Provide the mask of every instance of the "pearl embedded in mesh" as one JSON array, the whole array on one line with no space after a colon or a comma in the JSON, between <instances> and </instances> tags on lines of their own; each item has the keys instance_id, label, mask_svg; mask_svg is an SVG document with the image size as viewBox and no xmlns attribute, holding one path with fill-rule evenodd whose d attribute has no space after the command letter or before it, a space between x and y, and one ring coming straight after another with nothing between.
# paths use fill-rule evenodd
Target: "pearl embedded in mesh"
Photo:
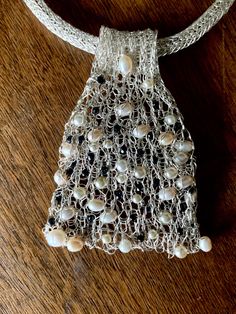
<instances>
[{"instance_id":1,"label":"pearl embedded in mesh","mask_svg":"<svg viewBox=\"0 0 236 314\"><path fill-rule=\"evenodd\" d=\"M175 247L174 250L174 255L179 258L182 259L186 257L188 253L188 252L185 246L181 245L179 245Z\"/></svg>"},{"instance_id":2,"label":"pearl embedded in mesh","mask_svg":"<svg viewBox=\"0 0 236 314\"><path fill-rule=\"evenodd\" d=\"M71 237L71 239L70 237L66 244L68 251L72 252L76 252L81 251L84 245L83 241L79 238L75 237Z\"/></svg>"},{"instance_id":3,"label":"pearl embedded in mesh","mask_svg":"<svg viewBox=\"0 0 236 314\"><path fill-rule=\"evenodd\" d=\"M72 207L67 207L63 209L62 210L60 213L60 219L64 221L66 221L72 218L73 216L74 218L75 213L75 209Z\"/></svg>"},{"instance_id":4,"label":"pearl embedded in mesh","mask_svg":"<svg viewBox=\"0 0 236 314\"><path fill-rule=\"evenodd\" d=\"M67 182L66 178L65 177L61 172L60 170L57 170L55 174L54 175L54 179L55 183L59 186L62 186L66 184Z\"/></svg>"},{"instance_id":5,"label":"pearl embedded in mesh","mask_svg":"<svg viewBox=\"0 0 236 314\"><path fill-rule=\"evenodd\" d=\"M91 142L98 142L103 136L104 135L102 130L99 128L98 128L91 130L88 134L88 140Z\"/></svg>"},{"instance_id":6,"label":"pearl embedded in mesh","mask_svg":"<svg viewBox=\"0 0 236 314\"><path fill-rule=\"evenodd\" d=\"M134 170L134 176L139 179L141 179L145 177L147 173L146 170L147 169L143 166L137 166Z\"/></svg>"},{"instance_id":7,"label":"pearl embedded in mesh","mask_svg":"<svg viewBox=\"0 0 236 314\"><path fill-rule=\"evenodd\" d=\"M122 239L119 244L118 246L119 250L123 253L127 253L131 251L132 247L132 243L127 239Z\"/></svg>"},{"instance_id":8,"label":"pearl embedded in mesh","mask_svg":"<svg viewBox=\"0 0 236 314\"><path fill-rule=\"evenodd\" d=\"M124 75L126 75L132 71L132 65L133 67L132 60L128 55L122 54L119 58L118 64L118 68L120 72Z\"/></svg>"},{"instance_id":9,"label":"pearl embedded in mesh","mask_svg":"<svg viewBox=\"0 0 236 314\"><path fill-rule=\"evenodd\" d=\"M167 211L164 211L160 213L159 216L159 220L161 224L165 225L170 223L173 217L171 213Z\"/></svg>"},{"instance_id":10,"label":"pearl embedded in mesh","mask_svg":"<svg viewBox=\"0 0 236 314\"><path fill-rule=\"evenodd\" d=\"M210 238L206 236L204 236L200 238L199 241L199 247L202 251L207 252L211 251L212 247L212 243Z\"/></svg>"},{"instance_id":11,"label":"pearl embedded in mesh","mask_svg":"<svg viewBox=\"0 0 236 314\"><path fill-rule=\"evenodd\" d=\"M118 171L121 172L125 172L128 168L128 164L126 160L122 159L117 161L115 166Z\"/></svg>"},{"instance_id":12,"label":"pearl embedded in mesh","mask_svg":"<svg viewBox=\"0 0 236 314\"><path fill-rule=\"evenodd\" d=\"M128 116L133 112L134 106L130 103L126 102L128 103L124 103L120 105L115 108L115 112L116 112L118 116L123 117Z\"/></svg>"},{"instance_id":13,"label":"pearl embedded in mesh","mask_svg":"<svg viewBox=\"0 0 236 314\"><path fill-rule=\"evenodd\" d=\"M150 130L150 126L145 124L142 124L138 126L133 130L133 135L137 138L141 139L146 136L149 132Z\"/></svg>"},{"instance_id":14,"label":"pearl embedded in mesh","mask_svg":"<svg viewBox=\"0 0 236 314\"><path fill-rule=\"evenodd\" d=\"M56 247L60 247L65 245L66 239L66 235L64 231L60 229L56 229L49 231L46 235L46 239L48 243L49 246Z\"/></svg>"},{"instance_id":15,"label":"pearl embedded in mesh","mask_svg":"<svg viewBox=\"0 0 236 314\"><path fill-rule=\"evenodd\" d=\"M109 212L103 212L100 216L100 221L103 223L111 223L115 221L117 217L117 212L113 210Z\"/></svg>"},{"instance_id":16,"label":"pearl embedded in mesh","mask_svg":"<svg viewBox=\"0 0 236 314\"><path fill-rule=\"evenodd\" d=\"M73 196L77 199L79 199L79 200L84 198L85 197L87 192L85 188L83 187L78 187L74 188L73 192Z\"/></svg>"},{"instance_id":17,"label":"pearl embedded in mesh","mask_svg":"<svg viewBox=\"0 0 236 314\"><path fill-rule=\"evenodd\" d=\"M167 187L169 188L164 188L160 190L158 194L159 198L160 199L165 201L166 200L172 200L176 195L176 189L173 187Z\"/></svg>"},{"instance_id":18,"label":"pearl embedded in mesh","mask_svg":"<svg viewBox=\"0 0 236 314\"><path fill-rule=\"evenodd\" d=\"M87 204L87 206L91 211L96 212L102 211L104 209L105 205L104 201L99 199L91 199L93 200L89 200Z\"/></svg>"}]
</instances>

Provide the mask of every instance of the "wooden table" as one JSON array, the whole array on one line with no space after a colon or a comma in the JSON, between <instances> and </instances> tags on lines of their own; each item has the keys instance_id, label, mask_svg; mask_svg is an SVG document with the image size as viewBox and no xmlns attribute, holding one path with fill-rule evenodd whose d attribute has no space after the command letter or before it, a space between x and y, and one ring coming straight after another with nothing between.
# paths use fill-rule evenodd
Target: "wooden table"
<instances>
[{"instance_id":1,"label":"wooden table","mask_svg":"<svg viewBox=\"0 0 236 314\"><path fill-rule=\"evenodd\" d=\"M201 233L211 236L215 248L209 253L198 253L183 260L175 259L168 260L165 254L135 252L125 255L118 253L111 257L100 251L84 249L81 253L73 254L64 249L48 248L40 229L47 220L47 210L54 187L53 175L57 168L58 150L62 137L64 126L88 78L93 57L65 43L47 31L36 19L21 1L2 1L0 25L1 59L0 65L1 119L1 196L0 244L1 252L0 313L5 314L79 313L90 314L120 313L131 314L158 313L231 314L236 313L236 246L235 242L236 192L235 182L236 178L236 143L235 139L236 125L235 80L235 7L197 44L174 55L160 59L160 68L164 80L174 96L185 119L185 123L192 134L197 149L198 165L197 179L199 187L198 219L201 225ZM123 30L134 30L148 28L159 28L160 37L176 33L189 25L211 4L211 0L199 1L158 0L122 1L95 0L85 1L50 1L49 5L66 20L84 30L97 35L101 24Z\"/></svg>"}]
</instances>

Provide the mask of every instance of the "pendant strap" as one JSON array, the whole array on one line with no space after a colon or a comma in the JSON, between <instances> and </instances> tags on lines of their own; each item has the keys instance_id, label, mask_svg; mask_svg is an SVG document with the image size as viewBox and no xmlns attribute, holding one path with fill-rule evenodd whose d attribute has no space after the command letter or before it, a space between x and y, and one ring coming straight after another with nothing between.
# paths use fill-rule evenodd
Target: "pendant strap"
<instances>
[{"instance_id":1,"label":"pendant strap","mask_svg":"<svg viewBox=\"0 0 236 314\"><path fill-rule=\"evenodd\" d=\"M127 55L132 59L132 69L131 73L135 74L136 76L141 75L152 78L159 74L159 69L157 59L157 31L153 31L149 29L141 31L130 32L126 31L119 31L102 26L100 30L99 43L95 55L95 59L93 65L93 72L101 73L102 72L109 74L115 77L119 74L119 59L122 54Z\"/></svg>"},{"instance_id":2,"label":"pendant strap","mask_svg":"<svg viewBox=\"0 0 236 314\"><path fill-rule=\"evenodd\" d=\"M216 24L229 9L235 1L233 0L216 0L201 17L197 19L194 23L184 30L172 36L160 39L158 39L158 46L160 47L158 55L163 56L167 54L172 54L189 46L197 41ZM23 0L25 3L33 13L46 28L59 37L72 45L94 55L98 44L99 38L82 31L72 26L57 15L47 6L43 0Z\"/></svg>"}]
</instances>

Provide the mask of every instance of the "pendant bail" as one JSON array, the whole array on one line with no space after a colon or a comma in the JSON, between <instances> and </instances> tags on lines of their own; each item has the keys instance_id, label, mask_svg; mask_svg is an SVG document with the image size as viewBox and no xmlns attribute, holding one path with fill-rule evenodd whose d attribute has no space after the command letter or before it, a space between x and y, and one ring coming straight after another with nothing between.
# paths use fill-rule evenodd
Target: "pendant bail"
<instances>
[{"instance_id":1,"label":"pendant bail","mask_svg":"<svg viewBox=\"0 0 236 314\"><path fill-rule=\"evenodd\" d=\"M93 65L93 70L94 72L111 74L115 78L119 72L125 75L129 74L142 75L146 77L152 78L159 74L159 69L157 59L158 59L157 42L157 36L158 32L148 29L141 31L127 32L129 31L120 31L102 26L100 29L99 42L95 55L95 59Z\"/></svg>"}]
</instances>

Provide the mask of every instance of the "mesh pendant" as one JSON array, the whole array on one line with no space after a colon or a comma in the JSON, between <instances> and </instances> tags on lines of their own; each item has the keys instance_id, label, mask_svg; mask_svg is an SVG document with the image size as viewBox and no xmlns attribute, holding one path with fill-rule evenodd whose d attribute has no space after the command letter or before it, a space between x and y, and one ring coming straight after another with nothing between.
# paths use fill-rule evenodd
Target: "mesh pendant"
<instances>
[{"instance_id":1,"label":"mesh pendant","mask_svg":"<svg viewBox=\"0 0 236 314\"><path fill-rule=\"evenodd\" d=\"M182 117L173 98L164 85L159 72L157 56L157 32L149 30L134 32L123 32L101 27L99 42L91 73L84 90L66 125L60 151L59 168L54 177L57 187L52 197L48 220L43 231L50 246L66 246L70 252L80 251L84 245L90 248L99 248L111 254L117 250L126 253L134 249L153 250L160 252L167 252L169 257L176 256L182 258L201 249L208 252L212 247L209 237L200 237L196 216L197 196L195 177L196 164L194 154L194 145L189 132L184 126Z\"/></svg>"}]
</instances>

